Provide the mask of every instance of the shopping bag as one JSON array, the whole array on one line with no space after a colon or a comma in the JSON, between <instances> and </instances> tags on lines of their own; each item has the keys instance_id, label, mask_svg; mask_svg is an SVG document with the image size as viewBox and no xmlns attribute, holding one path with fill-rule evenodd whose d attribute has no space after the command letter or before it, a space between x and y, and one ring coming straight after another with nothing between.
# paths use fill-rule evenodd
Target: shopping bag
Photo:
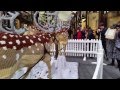
<instances>
[{"instance_id":1,"label":"shopping bag","mask_svg":"<svg viewBox=\"0 0 120 90\"><path fill-rule=\"evenodd\" d=\"M116 30L117 29L112 29L108 28L105 34L105 38L108 39L113 40L115 38Z\"/></svg>"}]
</instances>

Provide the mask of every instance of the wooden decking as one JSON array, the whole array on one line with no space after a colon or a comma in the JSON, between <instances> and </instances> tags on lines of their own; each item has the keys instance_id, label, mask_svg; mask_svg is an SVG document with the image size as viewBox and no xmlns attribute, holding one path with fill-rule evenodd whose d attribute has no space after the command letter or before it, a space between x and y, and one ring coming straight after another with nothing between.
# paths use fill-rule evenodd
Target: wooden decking
<instances>
[{"instance_id":1,"label":"wooden decking","mask_svg":"<svg viewBox=\"0 0 120 90\"><path fill-rule=\"evenodd\" d=\"M84 62L82 57L67 57L67 61L74 62L78 62L79 64L78 71L79 75L79 79L92 79L92 77L94 73L96 66L96 64L91 64L91 62L96 62L96 58L87 58L86 62L85 60ZM117 64L116 62L116 66L112 66L104 65L103 68L103 79L116 79L120 77L120 73L117 67L116 68ZM110 61L108 61L104 60L105 65L106 64L110 63Z\"/></svg>"}]
</instances>

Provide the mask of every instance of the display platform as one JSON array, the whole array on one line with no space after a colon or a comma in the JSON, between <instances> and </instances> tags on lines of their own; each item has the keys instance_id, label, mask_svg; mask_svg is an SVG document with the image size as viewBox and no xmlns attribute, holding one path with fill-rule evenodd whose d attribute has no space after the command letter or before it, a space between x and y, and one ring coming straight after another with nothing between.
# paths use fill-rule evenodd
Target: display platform
<instances>
[{"instance_id":1,"label":"display platform","mask_svg":"<svg viewBox=\"0 0 120 90\"><path fill-rule=\"evenodd\" d=\"M51 62L52 66L51 70L52 68L51 74L52 72L52 79L78 79L78 63L76 62L68 62L66 61L66 57L64 56L58 56L58 60L55 60L54 57L51 57ZM46 64L42 61L40 61L31 71L27 78L25 79L42 79L40 78L44 79L48 79L47 77L48 73L48 69ZM25 69L22 69L16 72L12 79L16 79L20 77L22 74L26 72L27 68L23 68Z\"/></svg>"}]
</instances>

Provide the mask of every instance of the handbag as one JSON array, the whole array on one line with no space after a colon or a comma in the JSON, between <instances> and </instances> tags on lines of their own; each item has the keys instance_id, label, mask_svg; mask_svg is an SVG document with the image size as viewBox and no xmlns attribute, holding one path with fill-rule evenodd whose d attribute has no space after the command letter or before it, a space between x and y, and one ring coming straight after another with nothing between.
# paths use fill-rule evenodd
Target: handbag
<instances>
[{"instance_id":1,"label":"handbag","mask_svg":"<svg viewBox=\"0 0 120 90\"><path fill-rule=\"evenodd\" d=\"M112 29L108 28L105 34L105 38L108 39L113 40L115 38L116 30L117 29Z\"/></svg>"}]
</instances>

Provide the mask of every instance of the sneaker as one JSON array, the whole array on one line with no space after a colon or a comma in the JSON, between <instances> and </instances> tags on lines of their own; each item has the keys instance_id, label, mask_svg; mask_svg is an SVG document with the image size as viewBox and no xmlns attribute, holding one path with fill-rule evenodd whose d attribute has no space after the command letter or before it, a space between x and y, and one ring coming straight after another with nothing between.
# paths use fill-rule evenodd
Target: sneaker
<instances>
[{"instance_id":1,"label":"sneaker","mask_svg":"<svg viewBox=\"0 0 120 90\"><path fill-rule=\"evenodd\" d=\"M116 68L120 68L117 66L119 65L115 66Z\"/></svg>"},{"instance_id":2,"label":"sneaker","mask_svg":"<svg viewBox=\"0 0 120 90\"><path fill-rule=\"evenodd\" d=\"M113 66L116 64L113 63L111 63L107 65Z\"/></svg>"},{"instance_id":3,"label":"sneaker","mask_svg":"<svg viewBox=\"0 0 120 90\"><path fill-rule=\"evenodd\" d=\"M116 79L120 79L120 77L118 78Z\"/></svg>"},{"instance_id":4,"label":"sneaker","mask_svg":"<svg viewBox=\"0 0 120 90\"><path fill-rule=\"evenodd\" d=\"M104 59L107 61L110 59L106 58Z\"/></svg>"}]
</instances>

